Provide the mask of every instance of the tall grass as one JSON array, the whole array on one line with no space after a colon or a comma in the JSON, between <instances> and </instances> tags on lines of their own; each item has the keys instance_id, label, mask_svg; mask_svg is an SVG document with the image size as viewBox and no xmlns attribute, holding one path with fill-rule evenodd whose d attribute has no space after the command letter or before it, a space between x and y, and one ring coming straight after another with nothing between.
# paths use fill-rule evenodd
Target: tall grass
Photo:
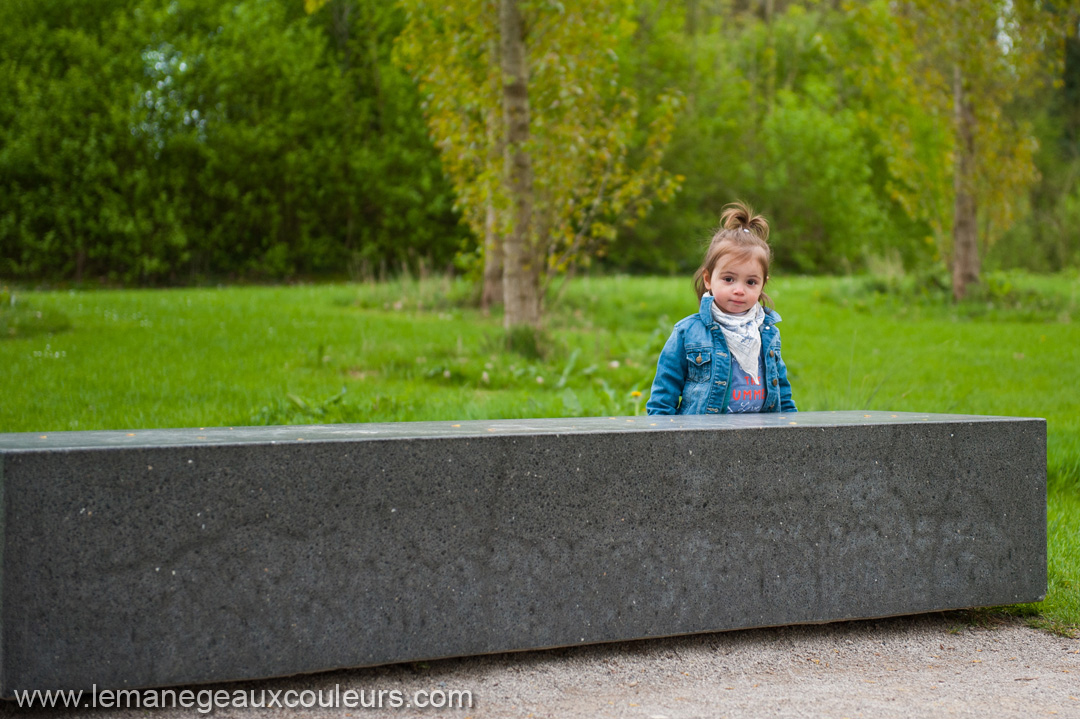
<instances>
[{"instance_id":1,"label":"tall grass","mask_svg":"<svg viewBox=\"0 0 1080 719\"><path fill-rule=\"evenodd\" d=\"M485 316L471 306L474 290L458 279L408 278L377 284L76 292L0 291L0 362L4 366L0 432L166 427L619 415L643 413L658 354L674 322L695 311L697 303L687 278L578 278L567 285L549 314L535 357L507 351L499 314ZM938 280L914 278L787 278L771 282L796 402L801 410L866 409L1046 417L1050 487L1050 594L1041 611L1059 623L1080 623L1080 404L1075 391L1080 379L1080 278L1074 273L1052 276L994 275L968 304L951 305Z\"/></svg>"}]
</instances>

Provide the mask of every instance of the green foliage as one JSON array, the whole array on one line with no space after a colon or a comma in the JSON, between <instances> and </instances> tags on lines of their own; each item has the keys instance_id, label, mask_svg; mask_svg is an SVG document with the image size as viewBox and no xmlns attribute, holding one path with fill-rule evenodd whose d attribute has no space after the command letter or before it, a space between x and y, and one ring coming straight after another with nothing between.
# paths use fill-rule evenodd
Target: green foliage
<instances>
[{"instance_id":1,"label":"green foliage","mask_svg":"<svg viewBox=\"0 0 1080 719\"><path fill-rule=\"evenodd\" d=\"M988 0L972 3L943 3L933 0L878 1L846 4L855 25L856 51L849 70L868 106L861 115L867 128L880 139L881 152L890 176L888 189L912 219L924 220L932 227L941 257L953 256L952 235L961 220L952 202L959 195L974 196L978 214L978 233L981 243L988 247L1012 227L1024 208L1027 193L1038 177L1033 157L1038 145L1030 122L1009 109L1026 101L1060 62L1060 34L1072 26L1044 4L1027 0ZM872 47L876 56L865 54Z\"/></svg>"},{"instance_id":2,"label":"green foliage","mask_svg":"<svg viewBox=\"0 0 1080 719\"><path fill-rule=\"evenodd\" d=\"M139 175L124 170L137 163L138 148L125 123L128 94L136 58L121 51L116 40L130 24L118 21L120 32L113 35L106 26L131 3L102 3L91 10L78 3L54 1L37 5L26 2L5 3L0 13L0 156L0 256L0 273L9 276L38 276L53 274L81 277L91 266L106 266L122 259L137 272L154 267L153 239L146 234L148 217L131 211L144 186Z\"/></svg>"},{"instance_id":3,"label":"green foliage","mask_svg":"<svg viewBox=\"0 0 1080 719\"><path fill-rule=\"evenodd\" d=\"M462 238L435 152L427 140L416 94L410 80L386 59L403 19L399 11L372 0L338 0L309 18L300 5L266 0L177 0L166 5L136 1L85 4L59 0L36 4L20 0L0 7L0 202L0 275L16 278L98 279L108 282L174 282L217 276L277 277L419 264L421 257L442 266L451 259Z\"/></svg>"},{"instance_id":4,"label":"green foliage","mask_svg":"<svg viewBox=\"0 0 1080 719\"><path fill-rule=\"evenodd\" d=\"M529 127L528 152L531 158L533 231L528 243L529 265L541 265L540 278L562 273L601 257L621 226L633 226L648 215L654 204L667 202L675 195L682 178L663 169L660 162L670 142L681 101L679 92L659 90L647 116L640 115L638 95L622 83L618 47L631 30L626 1L589 0L568 4L526 1L523 6L527 31ZM495 212L495 235L509 237L512 222L504 175L503 91L499 59L498 5L490 0L462 0L452 3L406 0L408 23L398 41L398 61L414 75L425 97L424 109L431 135L440 151L444 169L453 182L461 215L477 238L486 236L489 212Z\"/></svg>"},{"instance_id":5,"label":"green foliage","mask_svg":"<svg viewBox=\"0 0 1080 719\"><path fill-rule=\"evenodd\" d=\"M1039 148L1035 158L1039 179L1029 196L1023 219L1009 232L1004 233L988 254L988 262L994 266L1021 267L1034 271L1051 272L1066 267L1080 267L1080 243L1077 239L1076 227L1080 227L1080 90L1080 38L1074 35L1065 37L1066 55L1061 81L1049 92L1041 103L1028 103L1014 106L1013 112L1032 123Z\"/></svg>"},{"instance_id":6,"label":"green foliage","mask_svg":"<svg viewBox=\"0 0 1080 719\"><path fill-rule=\"evenodd\" d=\"M793 267L802 273L830 268L834 271L849 270L868 254L886 251L888 217L876 198L871 181L870 155L862 140L854 111L838 107L833 88L823 84L809 84L802 95L780 90L773 112L763 120L764 141L763 164L770 169L762 174L761 193L766 206L773 208L769 216L777 229L770 237L781 267ZM829 163L820 163L822 157L831 158Z\"/></svg>"},{"instance_id":7,"label":"green foliage","mask_svg":"<svg viewBox=\"0 0 1080 719\"><path fill-rule=\"evenodd\" d=\"M861 269L871 256L898 249L905 261L914 266L926 254L920 238L927 230L913 226L886 191L873 135L865 131L852 98L854 90L844 71L850 60L841 50L851 29L845 16L816 3L778 3L776 14L765 18L755 10L736 11L721 3L639 3L637 31L631 47L638 59L631 71L640 87L679 86L687 95L686 110L681 117L665 165L686 178L682 191L669 206L658 208L648 223L622 234L611 252L611 264L631 269L690 272L700 262L703 246L717 226L720 207L736 198L745 199L770 219L777 268L809 272Z\"/></svg>"},{"instance_id":8,"label":"green foliage","mask_svg":"<svg viewBox=\"0 0 1080 719\"><path fill-rule=\"evenodd\" d=\"M481 272L488 205L504 213L499 146L498 73L493 62L493 0L379 2L375 0L100 0L7 0L0 4L0 274L5 280L150 285L331 274L364 278L456 264L476 278ZM546 267L560 271L574 262L642 272L687 273L696 267L724 203L741 197L772 220L777 270L814 273L859 270L886 260L914 272L938 267L950 257L956 140L950 86L957 65L975 102L979 223L987 269L1057 270L1080 265L1080 45L1077 3L987 0L955 4L915 0L848 3L627 0L566 4L525 1L534 38L531 62L539 229L550 241Z\"/></svg>"}]
</instances>

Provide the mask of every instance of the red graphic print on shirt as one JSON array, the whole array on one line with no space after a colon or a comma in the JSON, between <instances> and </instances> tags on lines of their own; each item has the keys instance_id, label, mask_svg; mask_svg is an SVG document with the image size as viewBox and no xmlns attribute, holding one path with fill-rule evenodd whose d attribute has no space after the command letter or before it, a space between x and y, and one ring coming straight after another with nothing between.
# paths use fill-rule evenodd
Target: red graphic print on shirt
<instances>
[{"instance_id":1,"label":"red graphic print on shirt","mask_svg":"<svg viewBox=\"0 0 1080 719\"><path fill-rule=\"evenodd\" d=\"M765 396L765 391L761 384L760 377L756 379L748 375L744 375L745 387L736 387L732 392L732 401L745 401L764 400Z\"/></svg>"}]
</instances>

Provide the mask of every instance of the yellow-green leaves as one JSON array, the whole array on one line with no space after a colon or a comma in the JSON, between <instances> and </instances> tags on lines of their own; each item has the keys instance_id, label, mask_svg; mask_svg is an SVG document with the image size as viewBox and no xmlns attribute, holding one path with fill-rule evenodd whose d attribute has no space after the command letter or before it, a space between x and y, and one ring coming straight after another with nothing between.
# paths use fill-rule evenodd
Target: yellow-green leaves
<instances>
[{"instance_id":1,"label":"yellow-green leaves","mask_svg":"<svg viewBox=\"0 0 1080 719\"><path fill-rule=\"evenodd\" d=\"M943 254L968 264L966 275L978 277L977 244L971 239L970 253L952 244L977 225L980 244L987 245L1010 229L1031 185L1039 178L1033 160L1037 145L1030 125L1005 115L1006 107L1024 99L1038 83L1044 65L1060 61L1060 35L1054 28L1064 20L1033 0L894 0L851 3L844 5L874 56L850 69L872 111L860 114L861 122L878 136L889 173L888 191L912 218L929 222Z\"/></svg>"},{"instance_id":2,"label":"yellow-green leaves","mask_svg":"<svg viewBox=\"0 0 1080 719\"><path fill-rule=\"evenodd\" d=\"M628 1L582 0L572 3L522 2L526 31L530 125L527 147L533 169L533 262L543 268L538 277L542 289L548 278L600 254L621 225L642 219L654 203L669 201L682 180L663 169L660 162L672 136L682 96L674 92L661 97L651 118L640 118L637 94L620 82L618 47L635 29ZM494 204L499 219L497 235L505 237L512 230L503 174L502 80L498 55L498 3L491 0L458 0L438 4L424 0L402 0L409 21L397 44L397 59L411 72L421 88L429 130L457 194L457 206L476 237L483 237L488 208Z\"/></svg>"}]
</instances>

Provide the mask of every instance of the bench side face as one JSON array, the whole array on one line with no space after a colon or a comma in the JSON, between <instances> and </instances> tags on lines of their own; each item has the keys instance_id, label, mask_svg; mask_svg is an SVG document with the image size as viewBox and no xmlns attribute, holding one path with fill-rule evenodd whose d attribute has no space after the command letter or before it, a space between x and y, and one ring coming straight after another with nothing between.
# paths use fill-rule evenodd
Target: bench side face
<instances>
[{"instance_id":1,"label":"bench side face","mask_svg":"<svg viewBox=\"0 0 1080 719\"><path fill-rule=\"evenodd\" d=\"M1045 422L1002 421L565 435L549 434L379 441L24 452L2 456L4 543L2 561L3 694L22 689L158 686L274 676L353 666L785 624L874 617L1039 600L1046 588Z\"/></svg>"}]
</instances>

